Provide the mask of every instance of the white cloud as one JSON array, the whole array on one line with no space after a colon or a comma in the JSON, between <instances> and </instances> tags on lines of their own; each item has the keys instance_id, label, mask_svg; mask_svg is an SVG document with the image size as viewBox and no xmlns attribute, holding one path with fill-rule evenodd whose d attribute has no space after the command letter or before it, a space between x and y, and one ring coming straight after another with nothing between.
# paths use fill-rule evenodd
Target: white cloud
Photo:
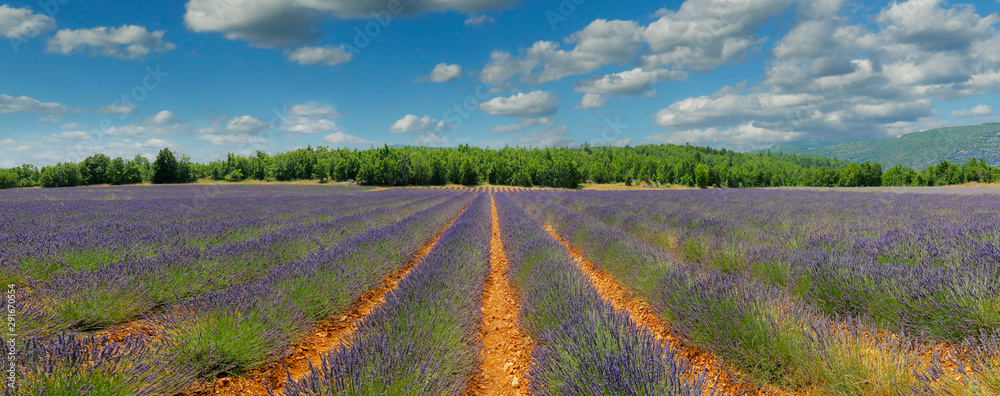
<instances>
[{"instance_id":1,"label":"white cloud","mask_svg":"<svg viewBox=\"0 0 1000 396\"><path fill-rule=\"evenodd\" d=\"M519 131L532 128L539 126L550 126L555 124L556 120L548 117L541 117L537 118L532 118L522 119L519 123L515 124L498 126L491 129L492 133L499 134Z\"/></svg>"},{"instance_id":2,"label":"white cloud","mask_svg":"<svg viewBox=\"0 0 1000 396\"><path fill-rule=\"evenodd\" d=\"M244 40L255 46L270 48L279 48L314 42L324 37L320 29L325 14L340 19L356 18L365 19L377 14L384 20L425 12L454 10L466 13L475 13L506 8L517 0L418 0L387 3L383 0L333 1L327 0L191 0L186 4L185 23L194 32L220 32L229 40Z\"/></svg>"},{"instance_id":3,"label":"white cloud","mask_svg":"<svg viewBox=\"0 0 1000 396\"><path fill-rule=\"evenodd\" d=\"M16 97L8 95L0 94L0 114L11 113L39 113L60 114L68 111L67 107L58 103L44 103L32 98L26 96Z\"/></svg>"},{"instance_id":4,"label":"white cloud","mask_svg":"<svg viewBox=\"0 0 1000 396\"><path fill-rule=\"evenodd\" d=\"M493 23L495 22L494 18L483 15L476 16L471 16L466 19L464 23L467 26L473 26L480 27L487 23Z\"/></svg>"},{"instance_id":5,"label":"white cloud","mask_svg":"<svg viewBox=\"0 0 1000 396\"><path fill-rule=\"evenodd\" d=\"M199 139L206 140L215 145L221 146L228 145L238 145L257 144L265 142L266 140L260 137L256 136L237 134L203 134L196 137Z\"/></svg>"},{"instance_id":6,"label":"white cloud","mask_svg":"<svg viewBox=\"0 0 1000 396\"><path fill-rule=\"evenodd\" d=\"M568 126L563 125L558 127L542 129L537 131L526 133L521 133L518 137L518 142L524 145L536 147L566 147L574 145L572 139L565 135L571 130Z\"/></svg>"},{"instance_id":7,"label":"white cloud","mask_svg":"<svg viewBox=\"0 0 1000 396\"><path fill-rule=\"evenodd\" d=\"M42 139L49 142L62 142L73 141L90 140L90 136L86 132L82 131L62 131L64 132L55 133L48 135Z\"/></svg>"},{"instance_id":8,"label":"white cloud","mask_svg":"<svg viewBox=\"0 0 1000 396\"><path fill-rule=\"evenodd\" d=\"M283 131L302 134L312 134L324 132L330 132L340 130L333 118L341 116L335 108L316 102L310 102L308 103L294 105L288 112L289 116L283 117L281 127Z\"/></svg>"},{"instance_id":9,"label":"white cloud","mask_svg":"<svg viewBox=\"0 0 1000 396\"><path fill-rule=\"evenodd\" d=\"M441 63L436 65L428 77L424 77L418 78L415 82L429 81L438 83L451 82L461 77L462 71L462 67L459 65L449 65L445 63Z\"/></svg>"},{"instance_id":10,"label":"white cloud","mask_svg":"<svg viewBox=\"0 0 1000 396\"><path fill-rule=\"evenodd\" d=\"M256 134L266 129L270 128L270 124L247 115L235 117L228 121L225 130L228 132L239 134Z\"/></svg>"},{"instance_id":11,"label":"white cloud","mask_svg":"<svg viewBox=\"0 0 1000 396\"><path fill-rule=\"evenodd\" d=\"M593 109L605 107L609 102L608 98L602 95L598 94L589 93L584 95L579 105L575 106L576 109Z\"/></svg>"},{"instance_id":12,"label":"white cloud","mask_svg":"<svg viewBox=\"0 0 1000 396\"><path fill-rule=\"evenodd\" d=\"M301 65L312 65L321 64L327 66L336 66L340 64L347 63L353 59L353 55L347 52L343 46L338 47L328 46L323 47L303 47L295 50L289 54L289 61L296 62Z\"/></svg>"},{"instance_id":13,"label":"white cloud","mask_svg":"<svg viewBox=\"0 0 1000 396\"><path fill-rule=\"evenodd\" d=\"M8 138L1 141L0 140L0 145L5 146L12 146L16 144L16 142L15 140L11 138Z\"/></svg>"},{"instance_id":14,"label":"white cloud","mask_svg":"<svg viewBox=\"0 0 1000 396\"><path fill-rule=\"evenodd\" d=\"M108 56L121 59L136 59L141 58L154 51L158 52L172 50L176 48L175 44L163 41L164 31L148 32L144 26L126 25L118 28L101 27L76 30L65 29L58 31L56 35L48 40L47 52L68 55L78 52L87 51L90 56Z\"/></svg>"},{"instance_id":15,"label":"white cloud","mask_svg":"<svg viewBox=\"0 0 1000 396\"><path fill-rule=\"evenodd\" d=\"M548 116L555 114L559 107L560 103L554 93L547 91L536 91L526 94L522 93L509 97L497 97L479 105L479 110L492 115L501 116L508 116L524 118L534 118Z\"/></svg>"},{"instance_id":16,"label":"white cloud","mask_svg":"<svg viewBox=\"0 0 1000 396\"><path fill-rule=\"evenodd\" d=\"M722 129L709 128L700 130L697 129L653 135L643 139L643 143L662 143L683 144L690 143L695 145L722 146L741 151L748 151L770 147L778 144L792 142L800 139L801 134L794 132L785 132L756 127L752 122L732 128Z\"/></svg>"},{"instance_id":17,"label":"white cloud","mask_svg":"<svg viewBox=\"0 0 1000 396\"><path fill-rule=\"evenodd\" d=\"M322 37L319 28L321 13L316 10L297 6L293 0L189 0L185 6L186 10L184 17L185 24L191 30L198 33L213 32L223 33L224 37L231 40L244 40L255 46L269 48L277 48L316 41Z\"/></svg>"},{"instance_id":18,"label":"white cloud","mask_svg":"<svg viewBox=\"0 0 1000 396\"><path fill-rule=\"evenodd\" d=\"M642 44L643 27L633 21L611 20L597 19L582 30L573 34L564 41L569 44L576 44L571 51L561 50L559 44L547 41L539 41L533 44L522 57L515 57L508 53L499 51L491 53L491 59L481 73L481 78L489 84L500 84L520 74L525 82L540 83L556 81L569 76L587 74L605 65L612 64L623 65L634 58Z\"/></svg>"},{"instance_id":19,"label":"white cloud","mask_svg":"<svg viewBox=\"0 0 1000 396\"><path fill-rule=\"evenodd\" d=\"M672 67L678 69L688 69L701 73L709 72L719 66L745 60L747 53L762 41L757 37L756 29L770 18L782 13L790 7L794 0L768 0L746 1L716 0L686 0L676 12L666 11L659 13L660 17L644 29L643 36L650 49L650 54L643 56L643 64L648 68Z\"/></svg>"},{"instance_id":20,"label":"white cloud","mask_svg":"<svg viewBox=\"0 0 1000 396\"><path fill-rule=\"evenodd\" d=\"M316 133L334 131L338 129L338 127L334 121L324 118L314 118L301 116L290 118L283 127L283 130L290 132L305 134L312 134Z\"/></svg>"},{"instance_id":21,"label":"white cloud","mask_svg":"<svg viewBox=\"0 0 1000 396\"><path fill-rule=\"evenodd\" d=\"M650 90L652 85L657 82L667 80L678 80L686 78L687 73L670 70L657 70L647 71L640 68L636 68L631 70L577 82L574 86L574 91L592 94L640 94Z\"/></svg>"},{"instance_id":22,"label":"white cloud","mask_svg":"<svg viewBox=\"0 0 1000 396\"><path fill-rule=\"evenodd\" d=\"M123 102L117 102L110 105L98 108L98 112L103 114L107 114L128 115L134 113L134 108L127 103Z\"/></svg>"},{"instance_id":23,"label":"white cloud","mask_svg":"<svg viewBox=\"0 0 1000 396\"><path fill-rule=\"evenodd\" d=\"M956 118L974 117L983 116L991 116L994 114L991 106L987 105L978 105L970 109L964 109L951 112L951 117Z\"/></svg>"},{"instance_id":24,"label":"white cloud","mask_svg":"<svg viewBox=\"0 0 1000 396\"><path fill-rule=\"evenodd\" d=\"M175 123L179 120L177 118L171 111L165 110L158 113L149 119L149 122L159 125L165 125Z\"/></svg>"},{"instance_id":25,"label":"white cloud","mask_svg":"<svg viewBox=\"0 0 1000 396\"><path fill-rule=\"evenodd\" d=\"M409 114L395 122L390 128L390 131L395 134L417 135L429 132L439 132L449 129L453 126L447 123L428 117L430 116L419 117Z\"/></svg>"},{"instance_id":26,"label":"white cloud","mask_svg":"<svg viewBox=\"0 0 1000 396\"><path fill-rule=\"evenodd\" d=\"M30 8L13 8L5 4L0 6L0 35L12 39L27 39L36 37L56 28L55 20L49 16L38 14L34 14Z\"/></svg>"},{"instance_id":27,"label":"white cloud","mask_svg":"<svg viewBox=\"0 0 1000 396\"><path fill-rule=\"evenodd\" d=\"M444 134L439 132L429 131L429 132L415 136L414 141L415 144L423 146L447 146L455 142Z\"/></svg>"},{"instance_id":28,"label":"white cloud","mask_svg":"<svg viewBox=\"0 0 1000 396\"><path fill-rule=\"evenodd\" d=\"M372 145L378 143L360 137L347 134L343 132L335 132L335 133L325 136L323 140L332 145L339 146L343 146L347 145L351 146Z\"/></svg>"},{"instance_id":29,"label":"white cloud","mask_svg":"<svg viewBox=\"0 0 1000 396\"><path fill-rule=\"evenodd\" d=\"M848 3L843 0L805 0L797 7L797 18L794 28L777 43L761 84L750 91L743 86L727 87L712 95L683 99L658 112L654 120L669 131L685 131L693 141L712 142L731 139L733 146L750 147L749 135L764 143L762 134L747 134L749 126L774 133L783 138L794 132L797 139L814 141L840 141L897 136L950 121L934 119L934 101L976 96L1000 90L1000 56L996 50L1000 44L1000 32L994 27L1000 20L996 15L979 16L971 6L948 6L937 0L913 0L891 3L874 18L880 25L852 24L849 18L838 16L838 10ZM974 109L955 111L956 119ZM708 135L722 137L713 141ZM974 113L988 113L984 108Z\"/></svg>"},{"instance_id":30,"label":"white cloud","mask_svg":"<svg viewBox=\"0 0 1000 396\"><path fill-rule=\"evenodd\" d=\"M49 114L51 115L44 116L37 119L37 122L46 123L57 123L62 121L62 115L60 114Z\"/></svg>"},{"instance_id":31,"label":"white cloud","mask_svg":"<svg viewBox=\"0 0 1000 396\"><path fill-rule=\"evenodd\" d=\"M981 18L975 12L973 6L959 6L955 8L942 8L940 0L912 0L904 2L895 2L881 12L875 20L888 25L884 32L896 42L915 45L923 50L936 51L952 51L965 49L975 40L990 37L994 32L993 25L1000 21L1000 17L993 15Z\"/></svg>"},{"instance_id":32,"label":"white cloud","mask_svg":"<svg viewBox=\"0 0 1000 396\"><path fill-rule=\"evenodd\" d=\"M305 116L336 117L341 115L335 108L316 102L310 102L308 103L294 105L288 112L289 114Z\"/></svg>"}]
</instances>

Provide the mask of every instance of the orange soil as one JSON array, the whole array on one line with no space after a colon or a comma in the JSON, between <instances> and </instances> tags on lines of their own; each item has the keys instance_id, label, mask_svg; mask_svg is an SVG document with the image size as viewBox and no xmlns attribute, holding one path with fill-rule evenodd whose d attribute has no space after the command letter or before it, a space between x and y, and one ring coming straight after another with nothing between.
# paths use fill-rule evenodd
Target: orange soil
<instances>
[{"instance_id":1,"label":"orange soil","mask_svg":"<svg viewBox=\"0 0 1000 396\"><path fill-rule=\"evenodd\" d=\"M534 342L519 328L519 317L520 307L515 290L511 286L507 277L509 265L500 233L497 208L491 195L492 229L491 244L491 272L486 280L482 308L483 321L478 339L482 341L481 360L481 373L473 379L466 394L473 395L529 395L528 387L529 383L526 374L531 364L531 352Z\"/></svg>"},{"instance_id":2,"label":"orange soil","mask_svg":"<svg viewBox=\"0 0 1000 396\"><path fill-rule=\"evenodd\" d=\"M624 287L611 275L598 270L594 264L584 257L582 252L571 245L557 233L551 225L543 225L546 230L569 251L574 260L591 281L602 298L612 303L615 309L626 311L637 325L648 330L660 342L668 345L674 350L687 358L693 369L693 373L704 373L706 380L706 391L716 390L727 395L752 395L775 394L775 390L764 390L742 382L730 375L732 371L723 365L719 359L708 353L687 345L671 333L669 324L654 313L648 303L632 296L632 291Z\"/></svg>"},{"instance_id":3,"label":"orange soil","mask_svg":"<svg viewBox=\"0 0 1000 396\"><path fill-rule=\"evenodd\" d=\"M447 229L465 212L466 207L457 215L429 241L425 244L405 266L383 279L382 285L369 291L353 303L348 311L314 327L313 331L301 341L294 344L285 358L261 368L252 371L243 377L218 379L212 383L201 384L198 389L188 394L192 396L213 395L266 395L268 384L276 394L281 394L289 376L294 380L301 379L310 373L310 364L316 367L321 366L321 356L343 344L347 344L363 319L388 300L385 296L394 291L402 280L419 265L430 252Z\"/></svg>"}]
</instances>

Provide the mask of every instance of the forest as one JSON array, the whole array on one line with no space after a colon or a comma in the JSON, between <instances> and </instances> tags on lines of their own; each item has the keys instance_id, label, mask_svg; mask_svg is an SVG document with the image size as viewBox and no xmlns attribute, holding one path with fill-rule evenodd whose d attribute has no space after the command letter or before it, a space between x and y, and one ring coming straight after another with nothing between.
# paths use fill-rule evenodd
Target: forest
<instances>
[{"instance_id":1,"label":"forest","mask_svg":"<svg viewBox=\"0 0 1000 396\"><path fill-rule=\"evenodd\" d=\"M160 184L190 183L202 179L237 182L246 180L277 181L311 180L340 182L351 181L365 185L391 186L456 184L475 185L479 184L576 188L583 183L613 183L735 188L795 186L831 187L892 186L931 186L1000 181L1000 170L974 158L964 165L946 161L918 170L898 165L886 170L877 162L856 163L827 158L767 152L749 153L686 145L650 145L631 147L530 148L508 147L493 149L460 145L456 148L402 147L386 146L364 150L312 147L271 155L261 151L249 156L228 154L227 158L205 163L194 162L186 155L163 148L152 162L139 154L130 160L95 154L78 163L69 162L38 168L29 164L0 171L0 188L63 187L95 185Z\"/></svg>"}]
</instances>

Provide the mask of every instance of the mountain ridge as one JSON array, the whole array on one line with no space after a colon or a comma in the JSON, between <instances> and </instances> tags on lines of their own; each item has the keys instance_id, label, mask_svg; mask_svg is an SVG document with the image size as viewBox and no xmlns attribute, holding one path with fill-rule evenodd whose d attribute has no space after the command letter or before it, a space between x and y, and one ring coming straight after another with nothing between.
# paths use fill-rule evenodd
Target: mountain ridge
<instances>
[{"instance_id":1,"label":"mountain ridge","mask_svg":"<svg viewBox=\"0 0 1000 396\"><path fill-rule=\"evenodd\" d=\"M900 164L908 167L919 169L945 161L960 163L966 163L972 158L981 158L992 166L1000 166L1000 123L986 123L988 124L937 128L909 134L894 138L865 140L846 142L802 142L776 146L766 150L777 153L827 157L859 163L866 161L879 162L885 169Z\"/></svg>"}]
</instances>

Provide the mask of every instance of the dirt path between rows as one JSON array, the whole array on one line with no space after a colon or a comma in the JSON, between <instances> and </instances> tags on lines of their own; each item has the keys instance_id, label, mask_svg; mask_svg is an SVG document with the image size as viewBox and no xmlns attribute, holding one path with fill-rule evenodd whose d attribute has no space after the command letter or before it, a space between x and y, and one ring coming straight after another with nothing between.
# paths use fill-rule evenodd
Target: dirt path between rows
<instances>
[{"instance_id":1,"label":"dirt path between rows","mask_svg":"<svg viewBox=\"0 0 1000 396\"><path fill-rule=\"evenodd\" d=\"M533 342L519 326L520 305L516 293L510 284L507 275L509 264L500 233L498 211L491 193L492 231L490 244L491 252L491 271L486 281L483 296L482 317L483 321L478 339L482 341L480 374L472 380L466 394L471 395L529 395L529 383L526 375L531 364L531 354Z\"/></svg>"},{"instance_id":2,"label":"dirt path between rows","mask_svg":"<svg viewBox=\"0 0 1000 396\"><path fill-rule=\"evenodd\" d=\"M245 376L236 378L221 378L188 394L190 396L225 395L268 395L267 385L277 394L282 394L289 375L294 380L301 379L310 373L310 364L320 368L322 355L349 341L362 320L387 301L387 295L397 289L399 283L417 267L436 245L446 230L450 228L465 211L468 205L431 239L400 269L384 278L381 285L370 290L352 304L348 311L314 327L313 331L303 340L294 344L289 355L281 360L259 369L253 370Z\"/></svg>"},{"instance_id":3,"label":"dirt path between rows","mask_svg":"<svg viewBox=\"0 0 1000 396\"><path fill-rule=\"evenodd\" d=\"M705 373L706 381L706 392L714 389L726 395L772 395L780 393L773 390L765 390L742 382L730 375L731 370L727 369L717 358L697 348L686 345L671 332L669 324L654 313L648 303L632 296L631 290L625 287L612 275L601 271L578 250L560 236L550 224L544 224L545 230L562 245L567 248L571 256L595 287L602 298L610 302L616 310L625 310L638 326L646 329L660 342L670 346L673 350L686 357L691 364L693 373Z\"/></svg>"}]
</instances>

